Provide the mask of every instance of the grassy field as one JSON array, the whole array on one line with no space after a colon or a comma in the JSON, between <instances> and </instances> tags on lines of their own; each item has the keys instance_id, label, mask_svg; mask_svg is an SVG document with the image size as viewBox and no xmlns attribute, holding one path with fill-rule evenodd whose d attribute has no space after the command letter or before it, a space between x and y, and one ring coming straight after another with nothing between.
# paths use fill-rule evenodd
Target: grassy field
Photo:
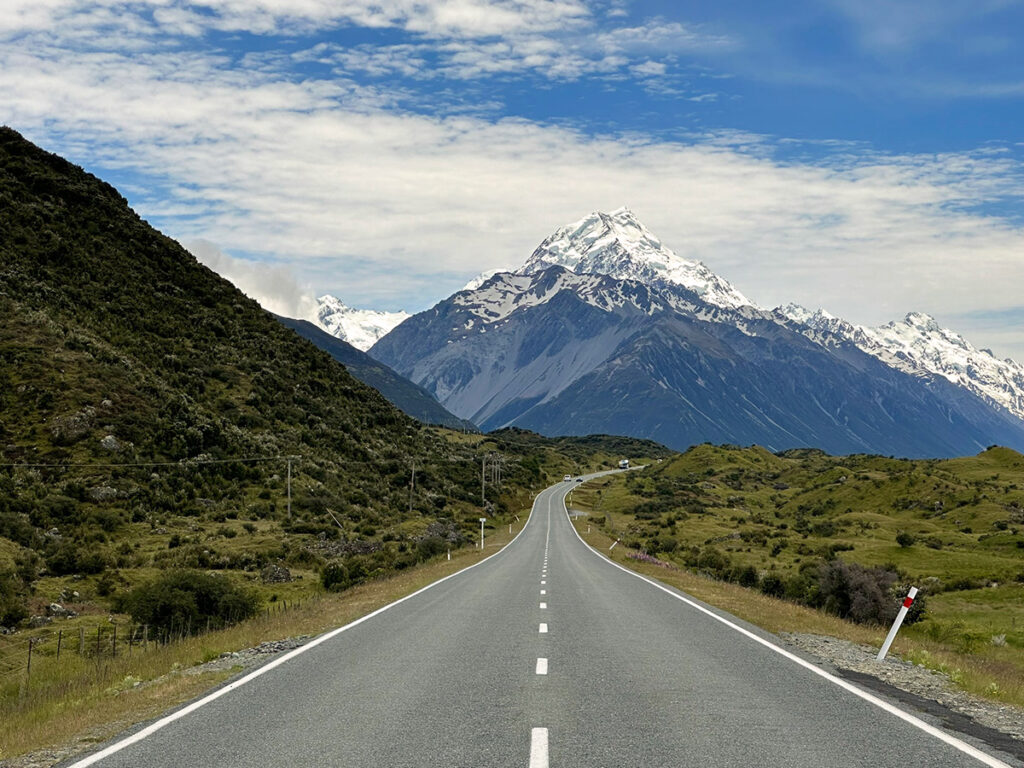
<instances>
[{"instance_id":1,"label":"grassy field","mask_svg":"<svg viewBox=\"0 0 1024 768\"><path fill-rule=\"evenodd\" d=\"M703 445L641 471L594 481L574 492L572 506L588 514L595 546L622 539L612 554L632 567L649 573L771 631L820 632L880 646L887 627L858 624L758 591L767 584L806 588L822 563L837 559L866 566L882 566L900 573L897 590L913 584L923 589L926 611L923 620L903 628L895 649L910 659L947 672L968 691L1024 707L1024 456L996 447L974 457L945 461L907 461L874 456L831 457L816 451L797 451L776 455L755 447L744 449ZM679 567L679 571L647 566L625 558L628 551L646 553Z\"/></svg>"},{"instance_id":2,"label":"grassy field","mask_svg":"<svg viewBox=\"0 0 1024 768\"><path fill-rule=\"evenodd\" d=\"M230 673L186 674L187 670L229 652L288 637L317 634L352 621L498 551L525 526L528 513L525 509L509 534L509 525L500 525L487 532L485 551L466 548L452 552L451 561L444 555L393 577L369 582L339 594L314 591L312 578L284 585L272 585L278 598L256 619L164 646L150 645L146 652L137 646L130 657L124 647L117 658L78 655L75 648L78 622L86 622L95 634L96 617L79 617L60 624L75 641L57 662L53 641L41 645L34 656L31 677L22 670L5 678L0 690L0 760L58 744L79 743L83 748L110 737L135 722L143 721L194 697L225 679ZM49 628L18 633L17 645L27 645L29 637L41 637ZM123 624L127 617L113 617ZM110 638L108 622L105 637Z\"/></svg>"}]
</instances>

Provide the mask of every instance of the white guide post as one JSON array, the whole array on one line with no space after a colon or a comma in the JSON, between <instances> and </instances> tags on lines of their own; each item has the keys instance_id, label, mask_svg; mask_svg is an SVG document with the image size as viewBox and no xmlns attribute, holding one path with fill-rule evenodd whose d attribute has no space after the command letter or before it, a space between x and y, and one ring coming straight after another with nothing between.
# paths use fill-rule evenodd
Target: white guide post
<instances>
[{"instance_id":1,"label":"white guide post","mask_svg":"<svg viewBox=\"0 0 1024 768\"><path fill-rule=\"evenodd\" d=\"M894 639L918 593L917 587L910 587L908 595L904 600L896 618L875 660L881 661L885 658Z\"/></svg>"},{"instance_id":2,"label":"white guide post","mask_svg":"<svg viewBox=\"0 0 1024 768\"><path fill-rule=\"evenodd\" d=\"M484 524L487 518L484 517L479 518L481 526L481 532L480 545L482 551L484 548Z\"/></svg>"}]
</instances>

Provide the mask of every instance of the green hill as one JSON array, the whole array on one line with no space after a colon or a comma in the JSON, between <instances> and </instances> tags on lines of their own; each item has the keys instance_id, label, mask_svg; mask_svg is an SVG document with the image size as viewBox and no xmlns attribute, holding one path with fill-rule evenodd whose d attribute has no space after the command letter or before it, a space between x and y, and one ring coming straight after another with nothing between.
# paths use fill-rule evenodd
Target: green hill
<instances>
[{"instance_id":1,"label":"green hill","mask_svg":"<svg viewBox=\"0 0 1024 768\"><path fill-rule=\"evenodd\" d=\"M623 544L656 558L802 602L828 607L822 568L837 561L898 573L898 582L917 585L925 591L932 630L938 634L968 616L980 637L1004 635L1011 646L1024 648L1024 456L1007 448L993 447L976 456L949 460L904 460L865 455L835 457L810 449L773 454L759 447L741 448L704 444L641 472L608 480L603 485L577 493L577 503L589 509Z\"/></svg>"},{"instance_id":2,"label":"green hill","mask_svg":"<svg viewBox=\"0 0 1024 768\"><path fill-rule=\"evenodd\" d=\"M248 579L267 563L279 563L314 577L326 563L346 563L367 579L403 568L446 547L473 542L478 529L481 455L496 451L506 454L502 485L488 491L489 518L520 511L531 489L599 449L600 440L569 458L550 445L515 446L500 439L430 428L404 415L373 389L354 379L331 356L305 341L136 215L116 190L63 159L39 149L10 129L0 129L0 468L0 625L40 610L67 588L81 594L82 610L104 614L118 594L160 569L184 567L229 571ZM288 456L292 456L291 511L288 515Z\"/></svg>"}]
</instances>

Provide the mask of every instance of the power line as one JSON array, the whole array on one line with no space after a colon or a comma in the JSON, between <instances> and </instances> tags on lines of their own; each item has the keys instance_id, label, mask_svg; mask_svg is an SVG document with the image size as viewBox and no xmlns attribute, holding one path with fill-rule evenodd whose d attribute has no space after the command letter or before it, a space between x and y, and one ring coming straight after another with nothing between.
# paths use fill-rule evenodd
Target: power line
<instances>
[{"instance_id":1,"label":"power line","mask_svg":"<svg viewBox=\"0 0 1024 768\"><path fill-rule=\"evenodd\" d=\"M209 464L244 463L252 463L278 461L292 461L300 459L300 456L279 455L271 457L249 457L229 459L183 459L176 462L103 463L0 463L0 468L30 469L35 468L105 468L158 467L166 466L185 467L192 465Z\"/></svg>"}]
</instances>

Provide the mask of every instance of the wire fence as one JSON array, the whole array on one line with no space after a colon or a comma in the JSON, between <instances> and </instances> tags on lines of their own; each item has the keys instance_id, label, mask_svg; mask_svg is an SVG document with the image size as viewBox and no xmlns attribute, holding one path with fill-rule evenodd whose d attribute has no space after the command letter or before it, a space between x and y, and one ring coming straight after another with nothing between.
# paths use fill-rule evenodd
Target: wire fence
<instances>
[{"instance_id":1,"label":"wire fence","mask_svg":"<svg viewBox=\"0 0 1024 768\"><path fill-rule=\"evenodd\" d=\"M83 625L52 630L33 631L30 636L20 633L0 637L0 682L21 678L26 682L46 668L51 670L74 659L79 663L83 658L97 662L114 659L129 658L223 629L236 623L210 617L195 623L191 619L170 622L167 626L156 627L145 624L107 622L88 627ZM255 619L269 619L276 614L295 610L303 606L303 601L280 600L267 605Z\"/></svg>"}]
</instances>

